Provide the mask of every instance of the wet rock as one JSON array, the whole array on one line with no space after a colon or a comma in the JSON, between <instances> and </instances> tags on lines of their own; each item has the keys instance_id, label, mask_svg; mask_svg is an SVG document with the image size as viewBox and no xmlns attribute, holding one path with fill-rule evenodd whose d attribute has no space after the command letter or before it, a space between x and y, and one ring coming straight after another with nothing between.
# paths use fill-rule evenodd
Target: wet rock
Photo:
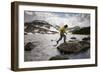
<instances>
[{"instance_id":1,"label":"wet rock","mask_svg":"<svg viewBox=\"0 0 100 73\"><path fill-rule=\"evenodd\" d=\"M52 57L48 60L64 60L69 59L67 55L58 55L56 56Z\"/></svg>"},{"instance_id":2,"label":"wet rock","mask_svg":"<svg viewBox=\"0 0 100 73\"><path fill-rule=\"evenodd\" d=\"M76 37L71 37L71 39L76 39Z\"/></svg>"},{"instance_id":3,"label":"wet rock","mask_svg":"<svg viewBox=\"0 0 100 73\"><path fill-rule=\"evenodd\" d=\"M31 42L30 42L26 44L24 48L25 51L30 51L35 48L35 45Z\"/></svg>"},{"instance_id":4,"label":"wet rock","mask_svg":"<svg viewBox=\"0 0 100 73\"><path fill-rule=\"evenodd\" d=\"M70 42L76 42L76 43L80 41L75 37L71 37L69 41Z\"/></svg>"},{"instance_id":5,"label":"wet rock","mask_svg":"<svg viewBox=\"0 0 100 73\"><path fill-rule=\"evenodd\" d=\"M86 42L80 41L82 42L69 42L60 44L57 48L60 52L62 54L68 54L77 53L81 51L86 50L89 48L90 48L90 44Z\"/></svg>"},{"instance_id":6,"label":"wet rock","mask_svg":"<svg viewBox=\"0 0 100 73\"><path fill-rule=\"evenodd\" d=\"M58 46L57 48L61 53L65 52L63 53L69 53L67 54L71 53L74 53L79 51L81 47L82 46L78 43L70 42L66 43L63 43Z\"/></svg>"}]
</instances>

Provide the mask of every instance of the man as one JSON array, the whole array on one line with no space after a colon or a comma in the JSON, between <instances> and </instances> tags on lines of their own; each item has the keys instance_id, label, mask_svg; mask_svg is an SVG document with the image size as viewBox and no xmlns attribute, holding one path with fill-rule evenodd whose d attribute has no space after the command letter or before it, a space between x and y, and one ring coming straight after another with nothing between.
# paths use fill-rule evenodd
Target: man
<instances>
[{"instance_id":1,"label":"man","mask_svg":"<svg viewBox=\"0 0 100 73\"><path fill-rule=\"evenodd\" d=\"M57 41L57 45L61 39L62 40L63 37L64 39L64 43L66 43L66 37L65 32L67 35L66 30L68 27L67 23L66 25L65 25L59 29L60 35L60 37Z\"/></svg>"}]
</instances>

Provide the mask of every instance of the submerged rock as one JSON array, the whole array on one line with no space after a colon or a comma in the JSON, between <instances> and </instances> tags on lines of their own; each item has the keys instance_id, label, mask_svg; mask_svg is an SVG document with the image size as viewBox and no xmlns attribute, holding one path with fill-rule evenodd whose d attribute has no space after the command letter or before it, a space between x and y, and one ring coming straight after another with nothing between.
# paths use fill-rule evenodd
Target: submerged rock
<instances>
[{"instance_id":1,"label":"submerged rock","mask_svg":"<svg viewBox=\"0 0 100 73\"><path fill-rule=\"evenodd\" d=\"M26 51L30 51L35 48L35 45L31 42L29 42L25 45L24 50Z\"/></svg>"},{"instance_id":2,"label":"submerged rock","mask_svg":"<svg viewBox=\"0 0 100 73\"><path fill-rule=\"evenodd\" d=\"M48 60L65 60L70 58L66 55L58 55L53 57L52 57Z\"/></svg>"}]
</instances>

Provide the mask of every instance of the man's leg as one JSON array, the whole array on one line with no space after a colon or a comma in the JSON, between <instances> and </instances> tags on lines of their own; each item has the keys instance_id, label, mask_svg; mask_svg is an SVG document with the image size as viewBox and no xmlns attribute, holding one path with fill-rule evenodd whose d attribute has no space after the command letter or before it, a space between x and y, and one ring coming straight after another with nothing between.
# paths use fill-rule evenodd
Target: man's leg
<instances>
[{"instance_id":1,"label":"man's leg","mask_svg":"<svg viewBox=\"0 0 100 73\"><path fill-rule=\"evenodd\" d=\"M63 36L60 34L60 38L58 39L57 44L58 44L60 40L61 40Z\"/></svg>"},{"instance_id":2,"label":"man's leg","mask_svg":"<svg viewBox=\"0 0 100 73\"><path fill-rule=\"evenodd\" d=\"M64 39L64 43L66 43L66 35L63 35Z\"/></svg>"}]
</instances>

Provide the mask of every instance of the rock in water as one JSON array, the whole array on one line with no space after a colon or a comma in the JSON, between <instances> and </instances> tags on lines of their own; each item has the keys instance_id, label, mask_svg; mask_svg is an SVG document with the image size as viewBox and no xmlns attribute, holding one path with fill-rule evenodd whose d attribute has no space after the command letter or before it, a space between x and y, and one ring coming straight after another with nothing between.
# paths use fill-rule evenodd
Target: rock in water
<instances>
[{"instance_id":1,"label":"rock in water","mask_svg":"<svg viewBox=\"0 0 100 73\"><path fill-rule=\"evenodd\" d=\"M67 54L71 53L75 53L80 51L82 47L80 43L72 42L67 42L69 43L64 43L60 44L57 48L61 53L69 53Z\"/></svg>"},{"instance_id":2,"label":"rock in water","mask_svg":"<svg viewBox=\"0 0 100 73\"><path fill-rule=\"evenodd\" d=\"M67 55L58 55L56 56L52 57L48 60L64 60L69 59Z\"/></svg>"},{"instance_id":3,"label":"rock in water","mask_svg":"<svg viewBox=\"0 0 100 73\"><path fill-rule=\"evenodd\" d=\"M30 50L34 49L35 45L31 42L29 42L25 45L24 50L27 51L32 51Z\"/></svg>"},{"instance_id":4,"label":"rock in water","mask_svg":"<svg viewBox=\"0 0 100 73\"><path fill-rule=\"evenodd\" d=\"M85 51L89 49L90 47L90 43L88 42L82 41L78 41L80 42L71 42L63 43L58 46L57 45L57 49L62 53L60 54L65 54L76 53Z\"/></svg>"},{"instance_id":5,"label":"rock in water","mask_svg":"<svg viewBox=\"0 0 100 73\"><path fill-rule=\"evenodd\" d=\"M76 37L71 37L71 39L76 39Z\"/></svg>"}]
</instances>

